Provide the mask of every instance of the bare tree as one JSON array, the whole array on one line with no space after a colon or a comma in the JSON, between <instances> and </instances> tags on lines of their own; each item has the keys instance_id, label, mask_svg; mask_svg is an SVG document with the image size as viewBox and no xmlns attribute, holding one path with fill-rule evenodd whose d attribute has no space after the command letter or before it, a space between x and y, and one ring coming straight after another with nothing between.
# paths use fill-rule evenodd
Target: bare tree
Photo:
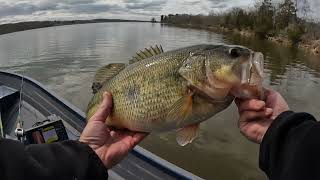
<instances>
[{"instance_id":1,"label":"bare tree","mask_svg":"<svg viewBox=\"0 0 320 180\"><path fill-rule=\"evenodd\" d=\"M309 0L300 0L298 1L296 0L297 2L296 1L298 9L304 19L305 19L309 16L308 15L311 11L310 5L308 1Z\"/></svg>"},{"instance_id":2,"label":"bare tree","mask_svg":"<svg viewBox=\"0 0 320 180\"><path fill-rule=\"evenodd\" d=\"M157 22L156 21L156 20L153 16L151 19L152 24L153 23Z\"/></svg>"}]
</instances>

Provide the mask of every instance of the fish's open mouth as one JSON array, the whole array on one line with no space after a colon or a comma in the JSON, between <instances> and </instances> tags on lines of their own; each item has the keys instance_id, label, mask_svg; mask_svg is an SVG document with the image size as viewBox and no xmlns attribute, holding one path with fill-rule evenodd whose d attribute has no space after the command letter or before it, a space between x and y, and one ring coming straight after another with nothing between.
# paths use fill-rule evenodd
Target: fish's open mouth
<instances>
[{"instance_id":1,"label":"fish's open mouth","mask_svg":"<svg viewBox=\"0 0 320 180\"><path fill-rule=\"evenodd\" d=\"M260 52L255 52L253 55L252 62L253 66L255 69L257 74L261 79L263 78L264 68L264 57L262 53Z\"/></svg>"},{"instance_id":2,"label":"fish's open mouth","mask_svg":"<svg viewBox=\"0 0 320 180\"><path fill-rule=\"evenodd\" d=\"M241 78L240 84L236 86L231 89L231 93L235 96L241 98L256 98L263 99L263 88L262 86L264 66L264 58L262 53L258 52L253 52L250 57L249 61L244 62L241 64L242 68L241 74L240 78Z\"/></svg>"},{"instance_id":3,"label":"fish's open mouth","mask_svg":"<svg viewBox=\"0 0 320 180\"><path fill-rule=\"evenodd\" d=\"M249 61L242 63L241 82L241 84L244 84L255 85L261 81L263 77L263 69L264 71L263 64L264 58L262 53L258 52L253 52L255 53L252 53Z\"/></svg>"}]
</instances>

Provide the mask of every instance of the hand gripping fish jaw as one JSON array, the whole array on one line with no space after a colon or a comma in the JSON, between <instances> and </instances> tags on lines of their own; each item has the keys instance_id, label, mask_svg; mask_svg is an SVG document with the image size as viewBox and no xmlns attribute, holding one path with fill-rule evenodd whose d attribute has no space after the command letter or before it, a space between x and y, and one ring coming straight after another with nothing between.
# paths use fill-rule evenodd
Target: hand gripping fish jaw
<instances>
[{"instance_id":1,"label":"hand gripping fish jaw","mask_svg":"<svg viewBox=\"0 0 320 180\"><path fill-rule=\"evenodd\" d=\"M236 97L240 98L245 99L253 98L264 99L263 89L262 85L263 81L263 75L264 67L263 69L264 62L264 58L262 53L258 52L252 52L250 60L251 61L245 62L241 65L243 66L241 74L241 83L236 86L235 86L231 89L231 93Z\"/></svg>"}]
</instances>

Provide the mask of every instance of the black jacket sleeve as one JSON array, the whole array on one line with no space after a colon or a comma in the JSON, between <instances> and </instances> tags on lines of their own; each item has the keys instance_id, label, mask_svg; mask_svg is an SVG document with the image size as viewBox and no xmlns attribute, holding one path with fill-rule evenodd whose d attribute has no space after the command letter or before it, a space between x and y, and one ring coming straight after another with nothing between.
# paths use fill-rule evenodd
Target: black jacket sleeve
<instances>
[{"instance_id":1,"label":"black jacket sleeve","mask_svg":"<svg viewBox=\"0 0 320 180\"><path fill-rule=\"evenodd\" d=\"M88 145L75 141L67 141L48 144L31 145L25 146L21 143L17 141L2 139L0 142L0 180L25 180L23 179L33 180L43 179L48 180L72 180L76 179L79 180L92 179L99 180L108 178L108 173L102 162L92 149Z\"/></svg>"},{"instance_id":2,"label":"black jacket sleeve","mask_svg":"<svg viewBox=\"0 0 320 180\"><path fill-rule=\"evenodd\" d=\"M266 173L270 180L307 180L320 179L320 123L316 121L312 115L305 113L296 113L289 111L281 114L276 119L266 133L260 147L260 168Z\"/></svg>"}]
</instances>

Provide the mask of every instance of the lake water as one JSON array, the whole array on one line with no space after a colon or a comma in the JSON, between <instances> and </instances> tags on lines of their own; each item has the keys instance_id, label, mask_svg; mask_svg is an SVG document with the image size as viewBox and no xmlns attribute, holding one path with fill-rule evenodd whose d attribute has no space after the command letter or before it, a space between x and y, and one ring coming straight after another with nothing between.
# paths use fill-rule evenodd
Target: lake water
<instances>
[{"instance_id":1,"label":"lake water","mask_svg":"<svg viewBox=\"0 0 320 180\"><path fill-rule=\"evenodd\" d=\"M200 30L177 28L148 23L103 23L99 24L87 24L56 27L19 32L0 36L0 69L26 75L39 81L84 111L91 96L91 83L96 69L109 63L120 62L127 62L137 50L157 44L161 44L166 51L181 47L203 43L220 43L245 45L257 51L261 51L266 55L265 66L265 79L264 84L281 92L293 110L309 112L319 118L320 97L318 93L320 89L320 58L309 56L304 53L293 48L285 48L272 43L255 39L245 39L238 36L228 36ZM201 125L199 136L192 144L181 148L175 141L175 133L152 134L141 143L142 146L169 161L206 179L236 179L241 180L250 179L266 179L264 173L258 169L258 156L259 146L248 141L240 135L237 125L238 113L234 105Z\"/></svg>"}]
</instances>

